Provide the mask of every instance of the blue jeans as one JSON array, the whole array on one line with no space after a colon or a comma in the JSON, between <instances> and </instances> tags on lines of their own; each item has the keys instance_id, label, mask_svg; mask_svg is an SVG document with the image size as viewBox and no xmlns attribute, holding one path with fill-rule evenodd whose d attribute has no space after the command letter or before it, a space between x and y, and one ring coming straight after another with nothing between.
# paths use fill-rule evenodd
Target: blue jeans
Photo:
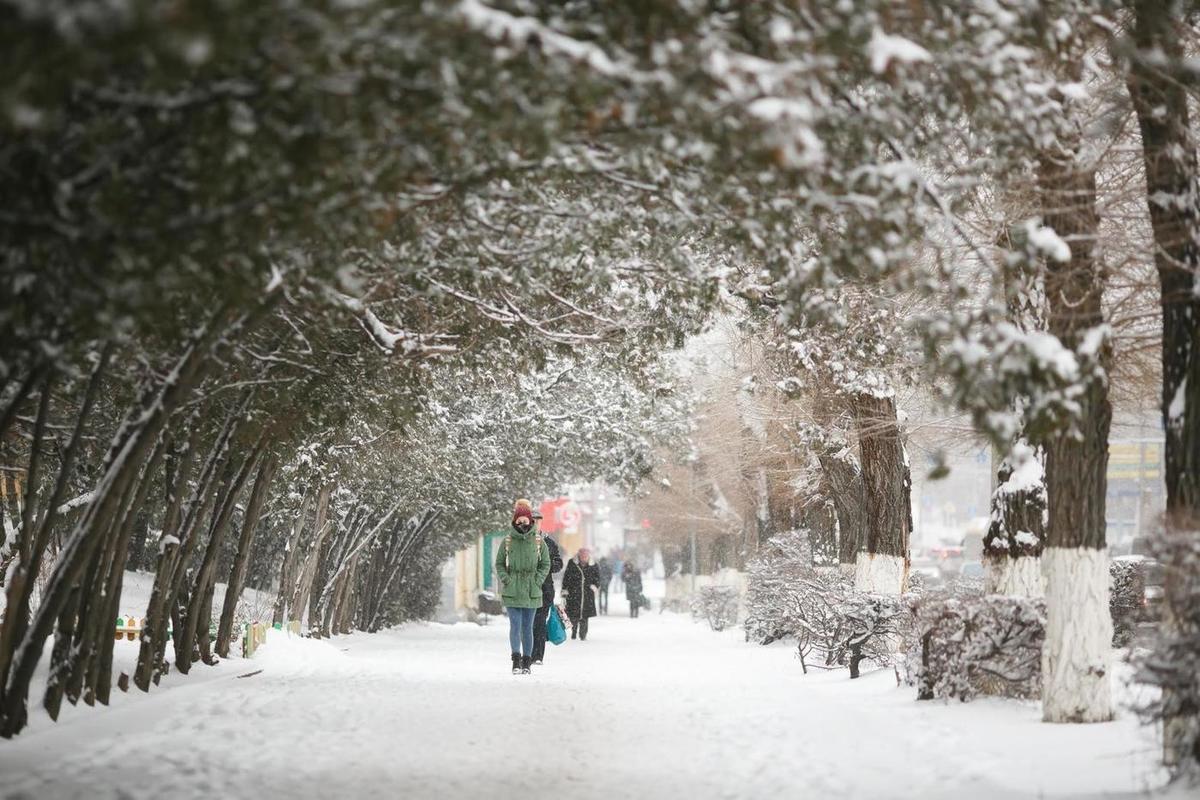
<instances>
[{"instance_id":1,"label":"blue jeans","mask_svg":"<svg viewBox=\"0 0 1200 800\"><path fill-rule=\"evenodd\" d=\"M534 619L537 609L533 608L508 608L507 612L510 620L510 647L513 654L532 656L534 645L534 636L533 631Z\"/></svg>"}]
</instances>

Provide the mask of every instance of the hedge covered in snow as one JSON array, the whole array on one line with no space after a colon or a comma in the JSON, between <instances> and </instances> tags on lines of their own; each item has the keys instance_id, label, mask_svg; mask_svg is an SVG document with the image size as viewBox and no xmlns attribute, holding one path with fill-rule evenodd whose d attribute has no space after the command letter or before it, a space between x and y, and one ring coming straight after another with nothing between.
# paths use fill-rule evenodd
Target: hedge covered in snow
<instances>
[{"instance_id":1,"label":"hedge covered in snow","mask_svg":"<svg viewBox=\"0 0 1200 800\"><path fill-rule=\"evenodd\" d=\"M912 623L905 645L905 672L909 684L917 686L919 699L954 698L966 701L980 694L1025 698L1038 698L1041 686L1041 653L1045 632L1045 610L1043 601L1017 597L948 592L906 596L906 604Z\"/></svg>"},{"instance_id":2,"label":"hedge covered in snow","mask_svg":"<svg viewBox=\"0 0 1200 800\"><path fill-rule=\"evenodd\" d=\"M747 640L765 644L784 638L795 638L802 667L840 668L848 665L852 677L858 677L859 667L864 659L883 667L893 663L896 646L907 623L906 614L900 598L856 591L851 578L832 567L815 567L808 564L803 532L794 532L771 540L767 548L750 564L746 599L747 618L744 624Z\"/></svg>"}]
</instances>

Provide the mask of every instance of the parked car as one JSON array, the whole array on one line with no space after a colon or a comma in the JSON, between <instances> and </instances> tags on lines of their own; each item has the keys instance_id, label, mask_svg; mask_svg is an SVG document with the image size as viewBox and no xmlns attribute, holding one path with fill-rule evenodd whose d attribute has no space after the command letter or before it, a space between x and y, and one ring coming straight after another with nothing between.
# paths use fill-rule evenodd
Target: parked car
<instances>
[{"instance_id":1,"label":"parked car","mask_svg":"<svg viewBox=\"0 0 1200 800\"><path fill-rule=\"evenodd\" d=\"M962 547L958 545L948 545L942 544L929 549L930 556L936 564L942 581L950 581L959 575L963 561L962 554Z\"/></svg>"}]
</instances>

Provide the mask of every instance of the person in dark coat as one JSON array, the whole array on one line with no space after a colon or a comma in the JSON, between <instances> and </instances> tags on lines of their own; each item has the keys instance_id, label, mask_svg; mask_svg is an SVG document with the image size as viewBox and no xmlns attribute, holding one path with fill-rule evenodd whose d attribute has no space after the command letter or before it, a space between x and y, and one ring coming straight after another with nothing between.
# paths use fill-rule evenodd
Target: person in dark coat
<instances>
[{"instance_id":1,"label":"person in dark coat","mask_svg":"<svg viewBox=\"0 0 1200 800\"><path fill-rule=\"evenodd\" d=\"M640 571L632 561L626 561L624 568L623 580L626 594L629 605L631 618L638 617L640 609L644 602L642 591L642 579Z\"/></svg>"},{"instance_id":2,"label":"person in dark coat","mask_svg":"<svg viewBox=\"0 0 1200 800\"><path fill-rule=\"evenodd\" d=\"M574 559L570 560L565 569L562 582L562 592L565 609L572 626L571 639L586 640L588 629L588 620L596 615L595 595L593 589L598 587L600 582L599 573L595 565L590 562L590 551L586 548L581 548Z\"/></svg>"},{"instance_id":3,"label":"person in dark coat","mask_svg":"<svg viewBox=\"0 0 1200 800\"><path fill-rule=\"evenodd\" d=\"M542 585L542 594L543 604L535 614L534 623L534 647L532 657L532 664L539 665L543 664L547 638L546 628L548 615L555 598L555 589L553 574L563 569L563 563L561 550L557 543L549 536L544 536L544 541L549 549L551 566L550 571ZM541 513L534 512L535 520L541 519Z\"/></svg>"},{"instance_id":4,"label":"person in dark coat","mask_svg":"<svg viewBox=\"0 0 1200 800\"><path fill-rule=\"evenodd\" d=\"M609 586L613 577L613 569L608 557L601 557L596 564L599 575L599 589L598 593L599 609L599 614L606 615L608 612L608 600Z\"/></svg>"}]
</instances>

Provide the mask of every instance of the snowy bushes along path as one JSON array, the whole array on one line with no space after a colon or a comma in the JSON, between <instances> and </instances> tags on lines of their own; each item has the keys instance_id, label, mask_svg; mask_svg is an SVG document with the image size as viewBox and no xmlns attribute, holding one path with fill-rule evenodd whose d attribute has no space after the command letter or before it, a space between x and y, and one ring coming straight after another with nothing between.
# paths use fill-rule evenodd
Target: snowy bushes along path
<instances>
[{"instance_id":1,"label":"snowy bushes along path","mask_svg":"<svg viewBox=\"0 0 1200 800\"><path fill-rule=\"evenodd\" d=\"M1133 792L1162 783L1153 742L1132 716L1122 712L1114 723L1085 727L1040 725L1036 705L982 700L970 705L913 702L911 687L897 688L892 670L873 672L851 683L842 672L802 675L790 645L748 646L736 630L719 635L683 616L652 614L633 621L620 616L598 618L588 641L555 648L531 679L508 675L505 627L416 625L372 635L356 634L327 642L274 636L253 661L227 661L200 681L169 675L163 692L119 696L111 709L72 709L58 725L49 725L39 710L26 734L0 747L0 796L71 798L312 797L395 798L609 798L629 795L660 798L757 798L799 796L827 798L1005 798ZM530 743L516 758L496 726L503 716L508 730L528 730ZM579 722L566 740L554 733L567 719Z\"/></svg>"}]
</instances>

